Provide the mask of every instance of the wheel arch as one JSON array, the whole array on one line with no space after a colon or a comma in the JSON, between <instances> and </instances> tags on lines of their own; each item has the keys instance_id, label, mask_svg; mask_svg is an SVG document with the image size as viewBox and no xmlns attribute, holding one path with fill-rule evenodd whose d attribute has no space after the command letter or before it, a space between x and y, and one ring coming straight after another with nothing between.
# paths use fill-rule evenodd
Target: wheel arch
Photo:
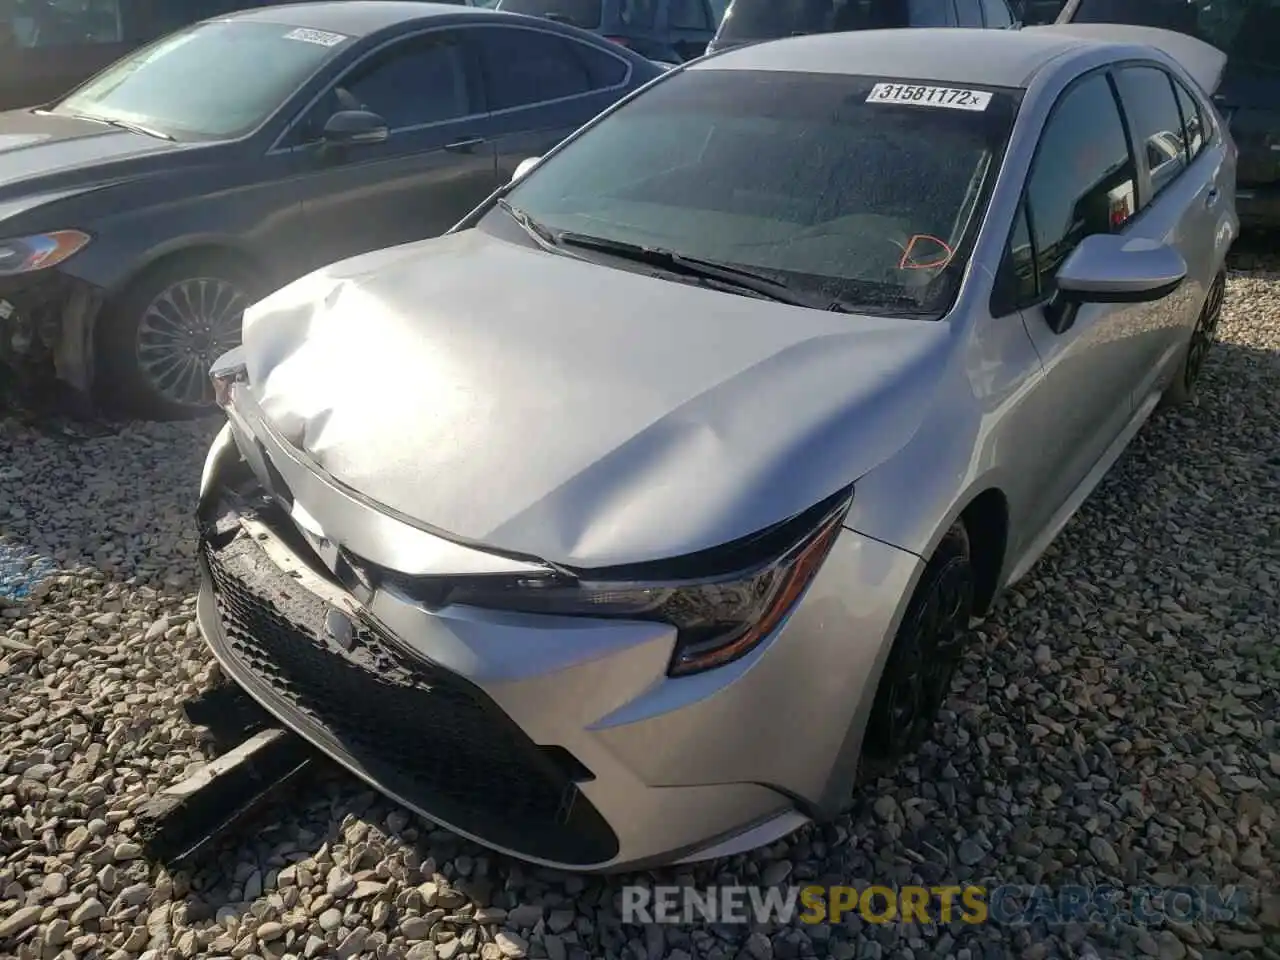
<instances>
[{"instance_id":1,"label":"wheel arch","mask_svg":"<svg viewBox=\"0 0 1280 960\"><path fill-rule=\"evenodd\" d=\"M806 815L821 820L844 811L857 784L859 759L873 703L896 631L925 570L926 565L950 530L957 524L962 525L968 542L971 563L975 572L974 613L985 616L998 593L1008 556L1009 510L1006 495L998 485L985 485L974 489L950 510L929 539L927 548L918 554L919 564L906 592L901 598L894 622L894 635L889 638L878 655L872 683L868 683L864 693L864 704L857 710L822 796L818 802L803 808Z\"/></svg>"},{"instance_id":2,"label":"wheel arch","mask_svg":"<svg viewBox=\"0 0 1280 960\"><path fill-rule=\"evenodd\" d=\"M234 269L248 276L254 283L269 287L272 282L271 272L266 261L245 244L232 238L212 236L185 239L153 248L110 288L106 290L88 334L87 355L91 358L92 370L88 385L89 391L99 405L111 406L103 394L104 385L100 380L108 368L106 346L112 325L117 324L123 304L143 285L158 274L186 260L206 262L213 260L232 265Z\"/></svg>"}]
</instances>

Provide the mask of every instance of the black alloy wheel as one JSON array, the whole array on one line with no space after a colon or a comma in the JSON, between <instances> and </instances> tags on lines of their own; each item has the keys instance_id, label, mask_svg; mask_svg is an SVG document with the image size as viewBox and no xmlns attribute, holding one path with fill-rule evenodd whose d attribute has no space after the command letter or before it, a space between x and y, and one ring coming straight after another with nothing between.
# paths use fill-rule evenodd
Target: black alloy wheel
<instances>
[{"instance_id":1,"label":"black alloy wheel","mask_svg":"<svg viewBox=\"0 0 1280 960\"><path fill-rule=\"evenodd\" d=\"M904 758L914 753L928 737L965 650L973 608L974 574L970 559L968 534L961 522L952 526L934 552L912 596L882 674L863 741L859 775L861 783L889 772Z\"/></svg>"}]
</instances>

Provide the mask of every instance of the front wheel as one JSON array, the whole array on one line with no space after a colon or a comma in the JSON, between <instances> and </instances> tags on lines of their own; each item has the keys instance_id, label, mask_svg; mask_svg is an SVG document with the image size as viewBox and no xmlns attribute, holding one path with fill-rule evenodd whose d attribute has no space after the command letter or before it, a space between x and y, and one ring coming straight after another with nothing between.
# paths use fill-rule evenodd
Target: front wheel
<instances>
[{"instance_id":1,"label":"front wheel","mask_svg":"<svg viewBox=\"0 0 1280 960\"><path fill-rule=\"evenodd\" d=\"M160 266L137 281L115 305L102 336L100 356L103 362L101 391L112 404L132 414L157 419L182 419L212 411L215 402L207 371L222 354L240 344L243 311L252 301L255 282L248 272L230 260L213 256L184 259Z\"/></svg>"},{"instance_id":2,"label":"front wheel","mask_svg":"<svg viewBox=\"0 0 1280 960\"><path fill-rule=\"evenodd\" d=\"M974 580L967 530L959 521L951 527L931 557L914 592L893 643L876 695L863 741L858 779L861 784L891 772L901 760L915 752L928 737L964 652L973 608Z\"/></svg>"}]
</instances>

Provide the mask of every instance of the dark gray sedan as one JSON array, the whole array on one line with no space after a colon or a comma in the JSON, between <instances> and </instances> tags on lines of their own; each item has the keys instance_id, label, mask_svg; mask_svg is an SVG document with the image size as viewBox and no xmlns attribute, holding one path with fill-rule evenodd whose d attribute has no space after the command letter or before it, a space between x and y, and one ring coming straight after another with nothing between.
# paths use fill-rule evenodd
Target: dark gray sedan
<instances>
[{"instance_id":1,"label":"dark gray sedan","mask_svg":"<svg viewBox=\"0 0 1280 960\"><path fill-rule=\"evenodd\" d=\"M136 414L161 417L189 414L211 405L207 371L211 361L239 341L241 310L258 296L316 267L352 255L442 233L510 178L522 158L540 155L603 109L663 71L645 58L578 29L532 17L429 3L374 1L309 3L257 9L193 25L128 56L59 101L41 108L0 114L0 363L15 373L51 372L78 397L97 399Z\"/></svg>"}]
</instances>

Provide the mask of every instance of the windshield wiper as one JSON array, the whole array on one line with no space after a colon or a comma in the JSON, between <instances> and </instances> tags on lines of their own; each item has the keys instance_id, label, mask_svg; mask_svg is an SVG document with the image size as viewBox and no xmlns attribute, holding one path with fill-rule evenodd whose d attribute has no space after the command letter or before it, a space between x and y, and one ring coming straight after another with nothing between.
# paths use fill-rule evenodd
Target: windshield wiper
<instances>
[{"instance_id":1,"label":"windshield wiper","mask_svg":"<svg viewBox=\"0 0 1280 960\"><path fill-rule=\"evenodd\" d=\"M561 243L591 249L654 266L668 272L755 294L759 297L791 305L827 310L837 309L838 305L826 299L798 292L780 280L729 264L688 256L662 248L652 247L570 232L562 232L557 237Z\"/></svg>"},{"instance_id":2,"label":"windshield wiper","mask_svg":"<svg viewBox=\"0 0 1280 960\"><path fill-rule=\"evenodd\" d=\"M78 119L86 120L101 123L132 132L171 142L175 140L173 136L149 127L127 121L87 114L74 113L68 115Z\"/></svg>"},{"instance_id":3,"label":"windshield wiper","mask_svg":"<svg viewBox=\"0 0 1280 960\"><path fill-rule=\"evenodd\" d=\"M505 198L500 198L496 201L496 205L509 215L527 234L542 246L547 247L553 247L557 245L557 237L551 230L535 220L523 210L515 207Z\"/></svg>"}]
</instances>

